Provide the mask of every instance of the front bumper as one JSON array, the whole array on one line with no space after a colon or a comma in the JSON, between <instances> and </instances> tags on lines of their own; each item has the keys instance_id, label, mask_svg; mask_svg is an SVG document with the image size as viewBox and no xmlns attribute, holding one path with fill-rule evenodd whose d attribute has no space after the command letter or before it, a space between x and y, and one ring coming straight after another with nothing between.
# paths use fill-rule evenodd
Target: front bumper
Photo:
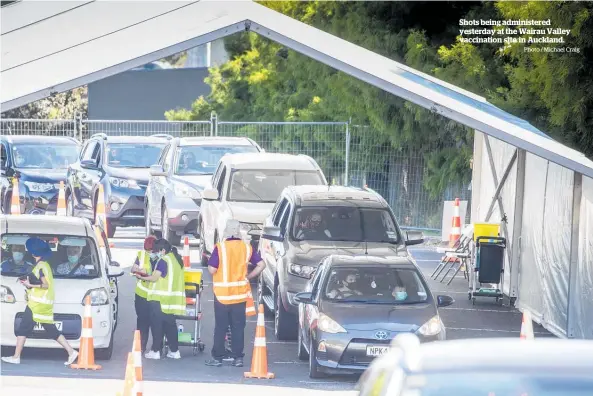
<instances>
[{"instance_id":1,"label":"front bumper","mask_svg":"<svg viewBox=\"0 0 593 396\"><path fill-rule=\"evenodd\" d=\"M341 333L335 334L323 332L317 329L315 335L316 359L320 367L320 371L330 374L354 374L363 372L377 356L369 356L367 353L367 347L388 347L392 339L399 333L395 332L390 332L391 339L385 340L379 340L372 338L375 331L363 331L349 330L348 333ZM440 334L429 337L418 335L422 343L427 342L436 341L442 338ZM318 350L323 348L325 351Z\"/></svg>"},{"instance_id":2,"label":"front bumper","mask_svg":"<svg viewBox=\"0 0 593 396\"><path fill-rule=\"evenodd\" d=\"M121 190L111 189L111 193L106 202L106 216L110 224L117 226L145 226L144 212L145 208L145 190L132 190L134 193L127 192L126 190Z\"/></svg>"},{"instance_id":3,"label":"front bumper","mask_svg":"<svg viewBox=\"0 0 593 396\"><path fill-rule=\"evenodd\" d=\"M54 304L54 321L58 322L62 322L62 333L72 347L78 349L80 346L80 338L82 327L82 320L84 313L84 306L81 304ZM93 329L93 342L95 348L108 348L110 343L113 324L113 316L112 309L110 305L92 307ZM15 328L18 324L26 306L23 302L14 304L2 303L1 310L0 339L2 346L16 346ZM62 348L58 343L51 339L47 339L44 330L40 330L33 333L27 340L26 346L37 348Z\"/></svg>"},{"instance_id":4,"label":"front bumper","mask_svg":"<svg viewBox=\"0 0 593 396\"><path fill-rule=\"evenodd\" d=\"M21 213L28 214L32 214L45 215L46 213L52 215L56 213L59 191L55 189L47 192L32 192L27 189L23 189L21 195L24 190L24 194L20 196L21 208Z\"/></svg>"},{"instance_id":5,"label":"front bumper","mask_svg":"<svg viewBox=\"0 0 593 396\"><path fill-rule=\"evenodd\" d=\"M169 229L179 235L190 234L197 235L198 218L200 213L200 201L185 197L179 197L173 196L167 199L166 207L167 207Z\"/></svg>"}]
</instances>

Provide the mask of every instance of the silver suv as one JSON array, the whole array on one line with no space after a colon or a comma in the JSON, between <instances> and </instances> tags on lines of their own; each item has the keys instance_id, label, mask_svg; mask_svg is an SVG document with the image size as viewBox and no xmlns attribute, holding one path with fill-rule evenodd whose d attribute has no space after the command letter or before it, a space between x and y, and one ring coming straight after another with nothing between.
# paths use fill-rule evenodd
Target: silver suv
<instances>
[{"instance_id":1,"label":"silver suv","mask_svg":"<svg viewBox=\"0 0 593 396\"><path fill-rule=\"evenodd\" d=\"M157 163L150 168L150 178L146 193L145 203L146 207L145 212L146 235L159 234L173 244L178 245L183 235L190 234L197 236L197 221L200 210L204 186L210 181L219 161L225 154L236 153L251 153L264 151L258 144L251 139L244 137L186 137L171 139L168 146L164 148Z\"/></svg>"}]
</instances>

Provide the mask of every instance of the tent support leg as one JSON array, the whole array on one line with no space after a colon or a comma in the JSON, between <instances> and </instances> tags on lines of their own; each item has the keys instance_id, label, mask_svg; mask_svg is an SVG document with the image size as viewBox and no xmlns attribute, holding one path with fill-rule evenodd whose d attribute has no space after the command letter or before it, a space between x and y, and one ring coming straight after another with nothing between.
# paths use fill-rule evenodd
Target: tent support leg
<instances>
[{"instance_id":1,"label":"tent support leg","mask_svg":"<svg viewBox=\"0 0 593 396\"><path fill-rule=\"evenodd\" d=\"M580 225L580 217L582 193L582 173L574 172L573 192L572 215L571 235L570 254L569 279L568 292L567 323L567 331L566 329L567 338L575 338L575 300L582 297L577 295L575 290L577 278L578 256Z\"/></svg>"},{"instance_id":2,"label":"tent support leg","mask_svg":"<svg viewBox=\"0 0 593 396\"><path fill-rule=\"evenodd\" d=\"M526 164L526 151L522 149L518 149L517 154L517 167L514 209L514 215L511 256L509 296L511 300L511 305L513 305L518 295L519 282L521 237L523 218L523 213Z\"/></svg>"}]
</instances>

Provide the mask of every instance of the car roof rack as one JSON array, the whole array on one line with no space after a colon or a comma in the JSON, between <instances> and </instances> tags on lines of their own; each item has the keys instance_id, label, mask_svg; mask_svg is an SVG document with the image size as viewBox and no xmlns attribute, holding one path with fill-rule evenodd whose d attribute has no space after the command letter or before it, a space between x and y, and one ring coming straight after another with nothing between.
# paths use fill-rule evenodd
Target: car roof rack
<instances>
[{"instance_id":1,"label":"car roof rack","mask_svg":"<svg viewBox=\"0 0 593 396\"><path fill-rule=\"evenodd\" d=\"M158 133L160 134L156 134L150 135L150 137L161 138L166 138L168 140L172 140L174 137L171 135L163 133Z\"/></svg>"},{"instance_id":2,"label":"car roof rack","mask_svg":"<svg viewBox=\"0 0 593 396\"><path fill-rule=\"evenodd\" d=\"M92 139L93 138L102 138L103 140L107 140L108 137L107 134L103 133L97 133L93 134L90 138Z\"/></svg>"}]
</instances>

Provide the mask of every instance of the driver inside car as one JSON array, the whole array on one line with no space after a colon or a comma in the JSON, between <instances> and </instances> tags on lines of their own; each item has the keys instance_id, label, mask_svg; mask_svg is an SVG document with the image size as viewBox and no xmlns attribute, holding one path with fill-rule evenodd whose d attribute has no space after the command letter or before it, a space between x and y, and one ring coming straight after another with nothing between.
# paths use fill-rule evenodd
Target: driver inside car
<instances>
[{"instance_id":1,"label":"driver inside car","mask_svg":"<svg viewBox=\"0 0 593 396\"><path fill-rule=\"evenodd\" d=\"M304 222L299 225L299 230L295 238L302 239L311 239L316 240L328 238L332 238L331 234L324 225L322 215L318 212L313 212Z\"/></svg>"},{"instance_id":2,"label":"driver inside car","mask_svg":"<svg viewBox=\"0 0 593 396\"><path fill-rule=\"evenodd\" d=\"M403 301L407 299L408 295L405 287L397 285L393 288L392 295L394 297L396 301Z\"/></svg>"},{"instance_id":3,"label":"driver inside car","mask_svg":"<svg viewBox=\"0 0 593 396\"><path fill-rule=\"evenodd\" d=\"M67 249L68 261L58 265L56 269L56 274L61 275L69 275L74 268L79 264L80 258L82 254L82 247L78 246L68 246ZM81 263L72 275L78 276L81 275L88 275L89 271Z\"/></svg>"},{"instance_id":4,"label":"driver inside car","mask_svg":"<svg viewBox=\"0 0 593 396\"><path fill-rule=\"evenodd\" d=\"M332 299L342 299L350 297L356 295L363 295L355 286L357 279L357 273L353 271L348 273L344 276L343 274L338 275L338 282L326 296Z\"/></svg>"}]
</instances>

